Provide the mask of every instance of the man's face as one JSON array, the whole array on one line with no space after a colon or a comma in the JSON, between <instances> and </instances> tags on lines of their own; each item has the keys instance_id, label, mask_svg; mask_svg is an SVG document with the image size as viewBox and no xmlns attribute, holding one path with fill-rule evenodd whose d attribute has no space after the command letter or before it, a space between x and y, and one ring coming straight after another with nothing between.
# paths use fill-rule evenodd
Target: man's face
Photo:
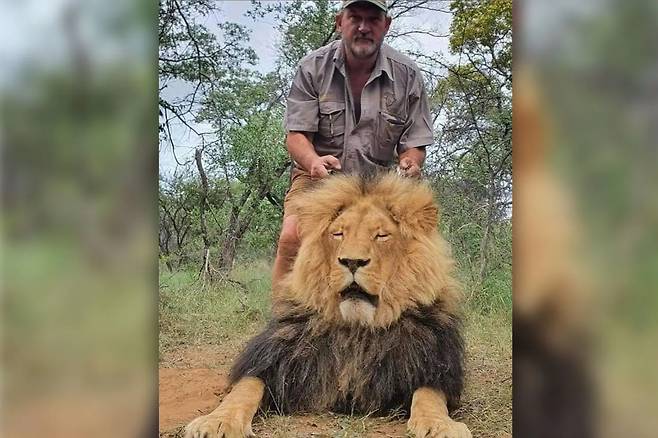
<instances>
[{"instance_id":1,"label":"man's face","mask_svg":"<svg viewBox=\"0 0 658 438\"><path fill-rule=\"evenodd\" d=\"M355 58L360 59L368 58L377 53L390 26L391 20L382 10L375 6L367 3L358 3L345 8L336 18L337 29L341 32L345 47Z\"/></svg>"}]
</instances>

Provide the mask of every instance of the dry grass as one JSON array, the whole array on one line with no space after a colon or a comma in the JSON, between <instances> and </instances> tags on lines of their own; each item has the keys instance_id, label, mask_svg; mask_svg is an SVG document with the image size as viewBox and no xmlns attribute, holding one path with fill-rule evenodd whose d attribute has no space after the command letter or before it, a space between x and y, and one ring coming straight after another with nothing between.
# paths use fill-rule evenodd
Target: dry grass
<instances>
[{"instance_id":1,"label":"dry grass","mask_svg":"<svg viewBox=\"0 0 658 438\"><path fill-rule=\"evenodd\" d=\"M466 386L462 401L462 405L456 414L467 424L475 437L500 437L511 436L512 428L512 329L510 316L505 314L496 314L484 316L474 312L469 312L466 330L467 347Z\"/></svg>"}]
</instances>

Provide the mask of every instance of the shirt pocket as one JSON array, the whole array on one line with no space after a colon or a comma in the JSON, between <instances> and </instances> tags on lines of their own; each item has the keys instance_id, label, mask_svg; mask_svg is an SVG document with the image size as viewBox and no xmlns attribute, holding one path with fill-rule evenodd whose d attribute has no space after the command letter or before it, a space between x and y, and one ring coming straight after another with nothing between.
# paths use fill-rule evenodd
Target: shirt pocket
<instances>
[{"instance_id":1,"label":"shirt pocket","mask_svg":"<svg viewBox=\"0 0 658 438\"><path fill-rule=\"evenodd\" d=\"M340 145L342 149L342 140L339 144L338 139L344 135L345 129L345 102L319 102L319 113L318 132L324 141L334 146Z\"/></svg>"},{"instance_id":2,"label":"shirt pocket","mask_svg":"<svg viewBox=\"0 0 658 438\"><path fill-rule=\"evenodd\" d=\"M390 164L393 159L396 148L401 136L407 127L407 120L401 118L397 116L381 111L380 110L377 126L376 144L373 147L373 154L375 159L386 162L386 164Z\"/></svg>"}]
</instances>

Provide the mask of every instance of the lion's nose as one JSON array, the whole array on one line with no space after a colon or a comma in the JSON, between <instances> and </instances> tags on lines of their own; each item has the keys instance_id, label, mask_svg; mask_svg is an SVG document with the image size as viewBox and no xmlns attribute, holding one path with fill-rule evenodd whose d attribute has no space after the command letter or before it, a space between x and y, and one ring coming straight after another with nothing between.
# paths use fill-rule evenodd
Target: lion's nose
<instances>
[{"instance_id":1,"label":"lion's nose","mask_svg":"<svg viewBox=\"0 0 658 438\"><path fill-rule=\"evenodd\" d=\"M343 258L339 258L338 260L340 264L341 264L347 267L353 273L355 273L358 268L363 267L369 264L370 260L368 259L355 259Z\"/></svg>"}]
</instances>

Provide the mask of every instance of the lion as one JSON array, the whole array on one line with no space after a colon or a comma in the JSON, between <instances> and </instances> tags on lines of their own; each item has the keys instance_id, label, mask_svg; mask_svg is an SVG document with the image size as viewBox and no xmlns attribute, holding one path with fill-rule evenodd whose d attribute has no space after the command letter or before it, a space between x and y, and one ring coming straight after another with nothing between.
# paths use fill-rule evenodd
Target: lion
<instances>
[{"instance_id":1,"label":"lion","mask_svg":"<svg viewBox=\"0 0 658 438\"><path fill-rule=\"evenodd\" d=\"M375 177L331 176L315 188L300 196L294 207L298 216L301 244L298 255L273 304L272 317L265 329L250 341L232 367L230 380L234 386L216 410L191 422L186 428L185 438L253 436L251 422L259 407L283 414L328 411L351 414L383 414L400 409L411 414L406 427L417 437L472 437L466 425L450 418L449 413L458 405L463 386L463 345L458 314L459 287L453 276L454 263L447 243L437 231L438 209L429 186L425 183L388 174Z\"/></svg>"}]
</instances>

